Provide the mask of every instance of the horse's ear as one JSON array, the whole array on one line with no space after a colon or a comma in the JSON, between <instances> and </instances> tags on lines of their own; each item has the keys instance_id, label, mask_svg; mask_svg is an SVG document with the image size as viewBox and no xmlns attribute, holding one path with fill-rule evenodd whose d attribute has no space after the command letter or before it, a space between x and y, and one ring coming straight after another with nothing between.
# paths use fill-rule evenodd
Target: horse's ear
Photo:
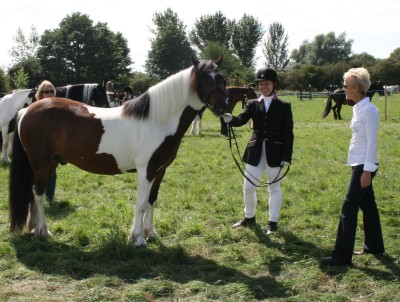
<instances>
[{"instance_id":1,"label":"horse's ear","mask_svg":"<svg viewBox=\"0 0 400 302\"><path fill-rule=\"evenodd\" d=\"M219 67L223 60L223 54L213 62L215 63L218 67Z\"/></svg>"},{"instance_id":2,"label":"horse's ear","mask_svg":"<svg viewBox=\"0 0 400 302\"><path fill-rule=\"evenodd\" d=\"M249 85L248 83L248 88L251 88L253 89L257 86L253 83L250 83Z\"/></svg>"},{"instance_id":3,"label":"horse's ear","mask_svg":"<svg viewBox=\"0 0 400 302\"><path fill-rule=\"evenodd\" d=\"M199 60L193 55L191 55L191 60L193 65L197 68L197 67L199 64Z\"/></svg>"}]
</instances>

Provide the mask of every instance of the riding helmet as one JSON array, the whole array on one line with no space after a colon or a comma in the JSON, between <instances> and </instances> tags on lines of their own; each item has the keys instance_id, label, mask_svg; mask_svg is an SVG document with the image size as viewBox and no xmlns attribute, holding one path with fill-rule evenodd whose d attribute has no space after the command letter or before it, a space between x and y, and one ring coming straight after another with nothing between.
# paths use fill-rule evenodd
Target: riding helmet
<instances>
[{"instance_id":1,"label":"riding helmet","mask_svg":"<svg viewBox=\"0 0 400 302\"><path fill-rule=\"evenodd\" d=\"M127 86L125 86L122 90L123 92L127 92L129 94L133 94L133 91L131 87Z\"/></svg>"},{"instance_id":2,"label":"riding helmet","mask_svg":"<svg viewBox=\"0 0 400 302\"><path fill-rule=\"evenodd\" d=\"M270 68L263 67L257 71L255 82L257 83L260 81L265 80L269 80L276 83L277 85L278 81L278 77L276 72L274 69Z\"/></svg>"}]
</instances>

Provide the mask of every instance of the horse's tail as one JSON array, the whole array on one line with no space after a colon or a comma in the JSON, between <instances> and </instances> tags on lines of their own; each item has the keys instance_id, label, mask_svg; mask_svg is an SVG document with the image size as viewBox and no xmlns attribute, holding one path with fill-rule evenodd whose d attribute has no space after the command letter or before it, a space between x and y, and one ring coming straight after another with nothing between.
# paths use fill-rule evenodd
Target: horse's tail
<instances>
[{"instance_id":1,"label":"horse's tail","mask_svg":"<svg viewBox=\"0 0 400 302\"><path fill-rule=\"evenodd\" d=\"M21 230L25 225L27 220L29 209L29 205L33 200L33 172L26 153L22 145L19 134L18 127L16 125L14 132L12 155L9 180L9 209L10 225L11 231ZM18 126L19 117L16 122Z\"/></svg>"},{"instance_id":2,"label":"horse's tail","mask_svg":"<svg viewBox=\"0 0 400 302\"><path fill-rule=\"evenodd\" d=\"M322 117L324 118L328 115L332 108L332 102L333 96L332 92L329 96L324 112L322 113Z\"/></svg>"}]
</instances>

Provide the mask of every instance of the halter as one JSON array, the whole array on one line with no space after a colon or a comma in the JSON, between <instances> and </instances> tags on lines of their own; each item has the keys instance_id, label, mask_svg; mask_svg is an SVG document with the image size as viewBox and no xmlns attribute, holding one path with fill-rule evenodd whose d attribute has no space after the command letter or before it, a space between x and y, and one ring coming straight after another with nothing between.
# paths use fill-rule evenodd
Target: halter
<instances>
[{"instance_id":1,"label":"halter","mask_svg":"<svg viewBox=\"0 0 400 302\"><path fill-rule=\"evenodd\" d=\"M223 94L227 101L227 91L225 87L221 85L220 86L216 86L210 90L207 96L205 97L201 96L198 92L198 95L200 99L205 105L208 108L214 112L214 106L216 105L212 106L209 101L209 100L213 92L221 90Z\"/></svg>"},{"instance_id":2,"label":"halter","mask_svg":"<svg viewBox=\"0 0 400 302\"><path fill-rule=\"evenodd\" d=\"M240 156L240 152L238 146L238 145L234 131L232 126L228 124L228 137L231 153L236 165L243 176L253 185L257 187L266 187L283 179L287 174L289 172L290 166L288 165L286 170L281 177L278 178L283 168L283 165L280 165L280 168L275 179L270 182L266 182L259 185L255 184L249 177L247 177L240 165L233 152L232 145L232 140L234 141L238 155ZM260 183L262 182L258 179L257 179L247 171L250 175Z\"/></svg>"},{"instance_id":3,"label":"halter","mask_svg":"<svg viewBox=\"0 0 400 302\"><path fill-rule=\"evenodd\" d=\"M206 96L204 96L197 90L197 94L199 98L204 104L207 108L209 108L213 113L215 108L214 109L215 103L213 107L213 105L211 105L209 101L212 94L216 91L220 91L222 92L225 99L228 100L228 93L225 86L225 80L225 78L223 82L224 84L222 85L216 85L210 90ZM197 80L197 87L199 87L199 80ZM215 81L214 79L214 83L215 85Z\"/></svg>"}]
</instances>

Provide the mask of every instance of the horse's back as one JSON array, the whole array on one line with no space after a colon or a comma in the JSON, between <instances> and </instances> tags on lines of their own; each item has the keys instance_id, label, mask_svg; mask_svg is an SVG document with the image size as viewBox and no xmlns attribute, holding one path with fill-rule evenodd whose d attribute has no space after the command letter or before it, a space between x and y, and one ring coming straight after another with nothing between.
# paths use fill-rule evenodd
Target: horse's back
<instances>
[{"instance_id":1,"label":"horse's back","mask_svg":"<svg viewBox=\"0 0 400 302\"><path fill-rule=\"evenodd\" d=\"M62 98L49 98L33 103L24 113L19 123L21 140L24 146L31 154L30 158L38 165L54 159L60 163L70 163L86 171L99 174L118 174L123 172L117 161L123 138L124 132L117 132L119 125L124 122L119 118L118 108L102 108L92 107L76 101ZM32 129L40 129L40 131L32 131ZM103 144L107 145L104 150ZM134 168L130 165L129 169Z\"/></svg>"}]
</instances>

